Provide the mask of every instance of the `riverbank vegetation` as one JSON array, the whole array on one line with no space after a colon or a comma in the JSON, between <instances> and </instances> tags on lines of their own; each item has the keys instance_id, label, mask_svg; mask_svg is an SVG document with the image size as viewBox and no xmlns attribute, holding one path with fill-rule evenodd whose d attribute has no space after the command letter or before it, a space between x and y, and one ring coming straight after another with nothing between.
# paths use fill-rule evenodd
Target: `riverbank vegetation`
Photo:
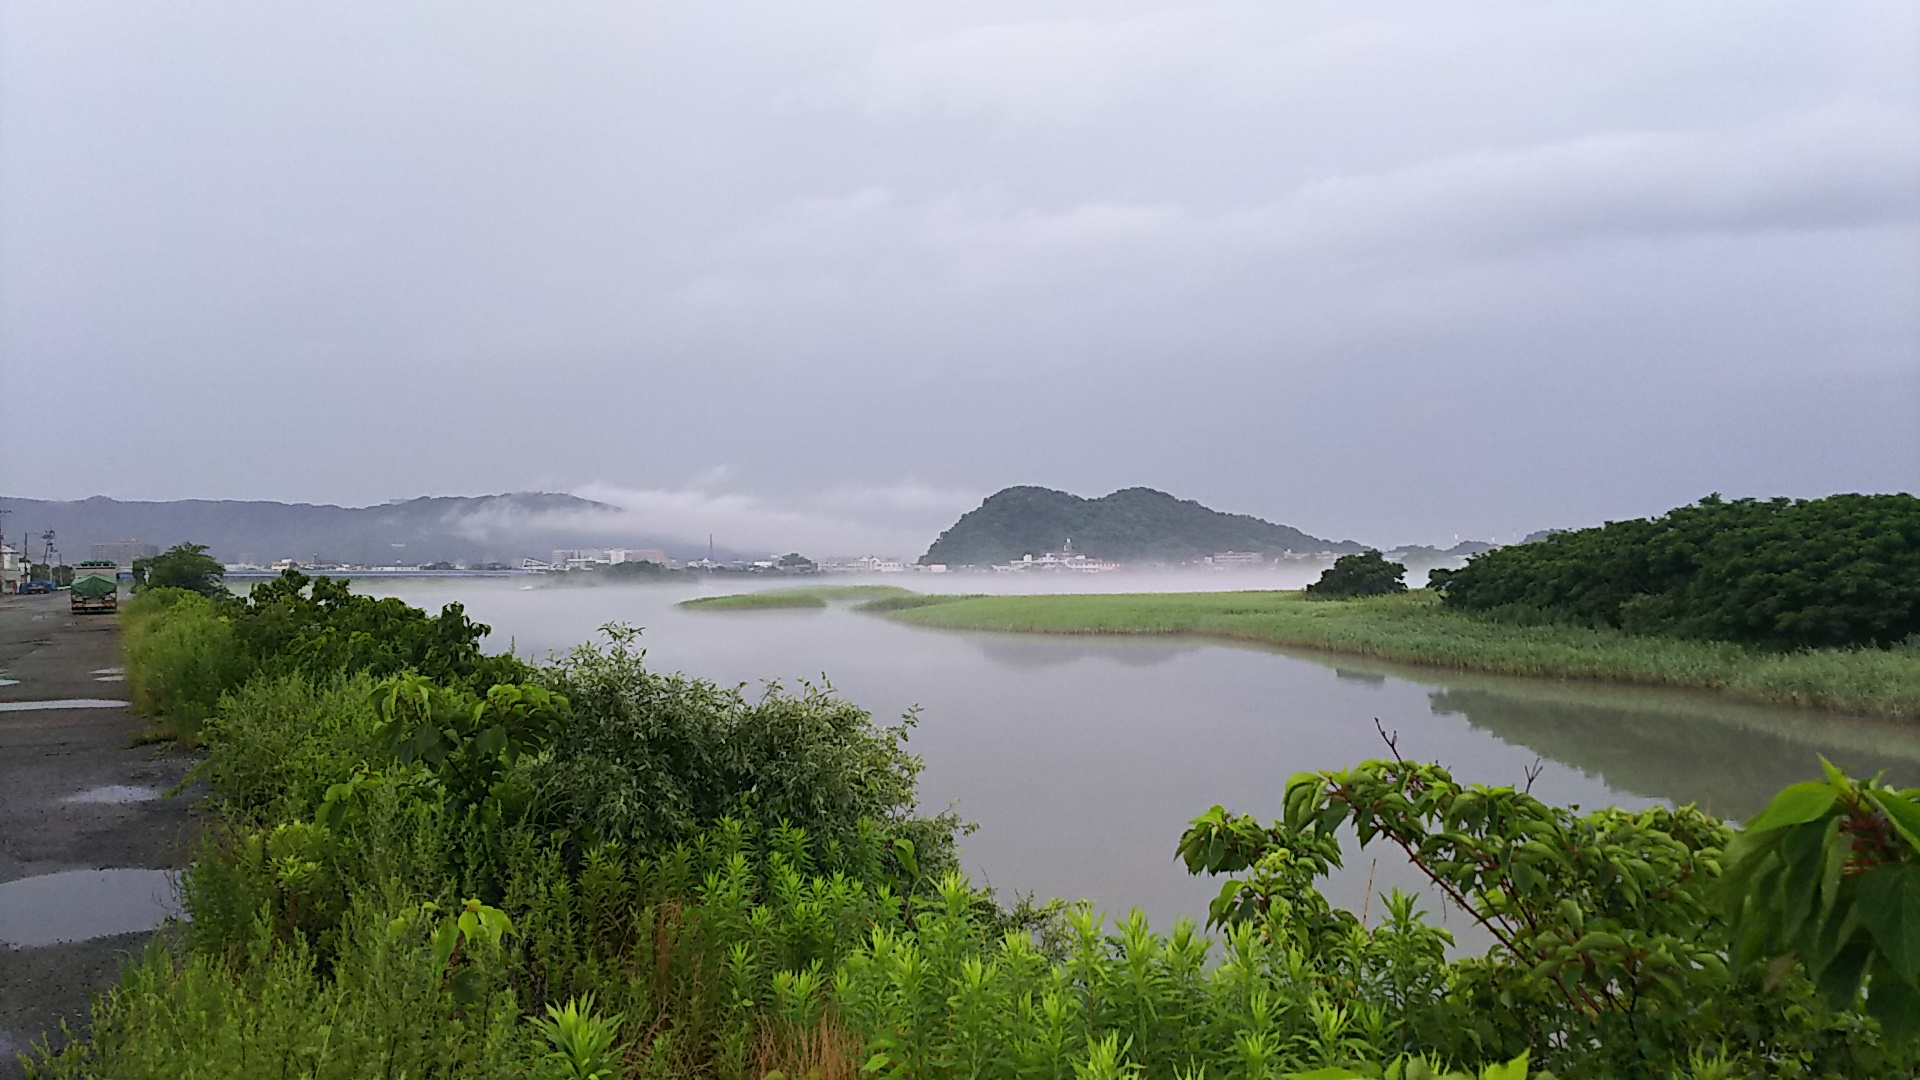
<instances>
[{"instance_id":1,"label":"riverbank vegetation","mask_svg":"<svg viewBox=\"0 0 1920 1080\"><path fill-rule=\"evenodd\" d=\"M1895 719L1920 718L1920 646L1782 651L1733 643L1634 635L1618 629L1539 622L1500 612L1486 616L1447 610L1431 591L1417 590L1403 594L1351 600L1318 600L1287 591L940 597L889 614L911 624L954 629L1075 634L1186 635L1352 654L1389 661L1497 674L1609 681L1668 688L1707 690L1744 700Z\"/></svg>"},{"instance_id":2,"label":"riverbank vegetation","mask_svg":"<svg viewBox=\"0 0 1920 1080\"><path fill-rule=\"evenodd\" d=\"M1746 835L1695 809L1585 812L1545 805L1521 790L1462 786L1439 767L1391 759L1293 778L1273 822L1214 808L1177 839L1189 871L1225 877L1205 934L1190 921L1156 932L1137 914L1110 922L1077 907L1005 905L956 871L957 821L916 809L919 760L905 749L910 724L879 726L852 704L809 686L759 694L647 668L635 632L619 628L543 667L483 654L465 616L362 607L296 575L257 605L160 590L141 596L127 663L157 709L222 689L198 728L215 820L185 878L186 932L157 940L96 1005L88 1034L28 1064L32 1077L964 1077L1130 1078L1434 1076L1453 1066L1489 1077L1907 1076L1920 1012L1920 959L1898 914L1920 907L1920 796L1834 776L1788 790ZM1315 884L1341 857L1343 832L1398 847L1497 942L1486 954L1448 960L1449 936L1396 892L1370 922L1328 905Z\"/></svg>"},{"instance_id":3,"label":"riverbank vegetation","mask_svg":"<svg viewBox=\"0 0 1920 1080\"><path fill-rule=\"evenodd\" d=\"M696 598L679 602L679 606L686 609L722 611L821 608L837 602L875 602L916 595L901 587L873 584L832 586L809 586Z\"/></svg>"},{"instance_id":4,"label":"riverbank vegetation","mask_svg":"<svg viewBox=\"0 0 1920 1080\"><path fill-rule=\"evenodd\" d=\"M1652 519L1611 522L1601 527L1558 532L1538 542L1505 547L1474 556L1463 569L1433 576L1450 609L1499 612L1621 630L1636 634L1738 642L1777 650L1920 645L1920 496L1844 494L1813 500L1708 499Z\"/></svg>"}]
</instances>

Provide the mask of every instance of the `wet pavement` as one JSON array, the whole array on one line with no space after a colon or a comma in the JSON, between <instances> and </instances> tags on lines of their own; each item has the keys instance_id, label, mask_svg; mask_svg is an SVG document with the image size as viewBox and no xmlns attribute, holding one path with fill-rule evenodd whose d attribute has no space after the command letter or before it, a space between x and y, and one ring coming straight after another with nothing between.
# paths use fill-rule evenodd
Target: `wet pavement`
<instances>
[{"instance_id":1,"label":"wet pavement","mask_svg":"<svg viewBox=\"0 0 1920 1080\"><path fill-rule=\"evenodd\" d=\"M191 765L193 757L170 748L131 745L146 725L111 694L124 694L124 684L100 681L121 674L118 623L111 615L73 616L63 595L0 598L0 1079L21 1075L15 1053L47 1036L57 1043L61 1022L83 1029L90 995L113 985L123 959L140 951L167 917L178 912L177 876L197 832L190 810L194 794L165 798Z\"/></svg>"}]
</instances>

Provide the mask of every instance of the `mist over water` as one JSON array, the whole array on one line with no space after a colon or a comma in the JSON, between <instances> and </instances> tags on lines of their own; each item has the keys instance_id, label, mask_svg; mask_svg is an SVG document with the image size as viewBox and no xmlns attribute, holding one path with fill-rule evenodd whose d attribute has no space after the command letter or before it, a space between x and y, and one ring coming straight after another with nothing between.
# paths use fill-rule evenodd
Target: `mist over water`
<instances>
[{"instance_id":1,"label":"mist over water","mask_svg":"<svg viewBox=\"0 0 1920 1080\"><path fill-rule=\"evenodd\" d=\"M1550 801L1593 807L1693 802L1726 818L1750 816L1781 785L1818 774L1817 752L1860 774L1886 770L1892 783L1920 783L1920 736L1899 727L1788 710L1735 705L1703 695L1404 668L1344 657L1181 639L1058 637L945 631L904 625L846 609L690 611L673 606L689 597L792 584L714 580L653 586L533 587L516 580L440 579L373 583L369 589L431 609L456 600L495 631L489 645L538 659L595 637L598 627L615 620L641 626L650 664L728 683L825 681L885 722L918 707L911 747L927 761L921 787L925 808L952 807L979 828L962 842L968 871L1006 893L1089 899L1111 913L1139 905L1161 926L1182 914L1201 918L1220 881L1187 876L1173 854L1185 822L1215 804L1266 819L1279 817L1284 784L1296 771L1344 767L1389 752L1374 721L1396 735L1402 756L1443 762L1464 782L1521 785L1536 758L1543 765L1532 791ZM1318 571L1302 568L1298 581L1276 574L1075 575L890 575L885 580L927 592L1037 592L1296 587ZM1327 888L1330 900L1359 912L1369 892L1417 885L1409 868L1377 845L1353 857Z\"/></svg>"}]
</instances>

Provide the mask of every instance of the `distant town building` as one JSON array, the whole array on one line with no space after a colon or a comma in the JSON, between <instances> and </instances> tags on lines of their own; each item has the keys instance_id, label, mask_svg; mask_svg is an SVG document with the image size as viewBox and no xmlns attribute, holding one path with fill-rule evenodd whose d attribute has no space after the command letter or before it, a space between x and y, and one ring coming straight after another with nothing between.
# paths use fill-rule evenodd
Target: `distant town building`
<instances>
[{"instance_id":1,"label":"distant town building","mask_svg":"<svg viewBox=\"0 0 1920 1080\"><path fill-rule=\"evenodd\" d=\"M0 594L16 594L24 577L25 569L19 552L11 546L0 544Z\"/></svg>"},{"instance_id":2,"label":"distant town building","mask_svg":"<svg viewBox=\"0 0 1920 1080\"><path fill-rule=\"evenodd\" d=\"M160 554L160 548L156 545L141 542L131 539L110 543L95 543L90 545L89 559L97 561L111 561L119 568L130 571L136 559L154 557Z\"/></svg>"},{"instance_id":3,"label":"distant town building","mask_svg":"<svg viewBox=\"0 0 1920 1080\"><path fill-rule=\"evenodd\" d=\"M627 549L613 548L606 551L608 563L639 562L649 562L664 566L669 565L669 558L666 552L660 549Z\"/></svg>"},{"instance_id":4,"label":"distant town building","mask_svg":"<svg viewBox=\"0 0 1920 1080\"><path fill-rule=\"evenodd\" d=\"M664 566L671 565L665 550L646 548L598 548L594 549L555 549L545 569L566 570L590 569L596 566L630 562L651 562Z\"/></svg>"},{"instance_id":5,"label":"distant town building","mask_svg":"<svg viewBox=\"0 0 1920 1080\"><path fill-rule=\"evenodd\" d=\"M1062 551L1056 552L1048 551L1037 557L1027 553L1021 559L1008 564L994 564L991 569L1000 572L1062 572L1066 571L1087 573L1113 571L1119 568L1116 562L1094 559L1073 551L1071 538L1065 541Z\"/></svg>"},{"instance_id":6,"label":"distant town building","mask_svg":"<svg viewBox=\"0 0 1920 1080\"><path fill-rule=\"evenodd\" d=\"M1264 563L1264 556L1258 552L1240 552L1229 551L1214 553L1209 560L1215 568L1241 568L1258 567Z\"/></svg>"}]
</instances>

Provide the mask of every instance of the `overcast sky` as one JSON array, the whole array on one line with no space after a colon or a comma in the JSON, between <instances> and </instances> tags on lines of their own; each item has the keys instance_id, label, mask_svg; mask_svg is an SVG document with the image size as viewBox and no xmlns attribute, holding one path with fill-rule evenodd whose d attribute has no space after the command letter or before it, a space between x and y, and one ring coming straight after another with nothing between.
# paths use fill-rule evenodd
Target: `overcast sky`
<instances>
[{"instance_id":1,"label":"overcast sky","mask_svg":"<svg viewBox=\"0 0 1920 1080\"><path fill-rule=\"evenodd\" d=\"M1091 495L1142 484L1334 536L1387 543L1495 536L1656 512L1710 492L1802 495L1920 488L1920 9L1910 1L1842 3L1042 3L108 3L5 3L0 13L0 495L260 498L364 504L421 495L564 489L627 504L663 530L775 545L784 521L822 545L897 536L908 550L997 487L1031 482ZM70 398L79 387L111 393L107 420Z\"/></svg>"}]
</instances>

